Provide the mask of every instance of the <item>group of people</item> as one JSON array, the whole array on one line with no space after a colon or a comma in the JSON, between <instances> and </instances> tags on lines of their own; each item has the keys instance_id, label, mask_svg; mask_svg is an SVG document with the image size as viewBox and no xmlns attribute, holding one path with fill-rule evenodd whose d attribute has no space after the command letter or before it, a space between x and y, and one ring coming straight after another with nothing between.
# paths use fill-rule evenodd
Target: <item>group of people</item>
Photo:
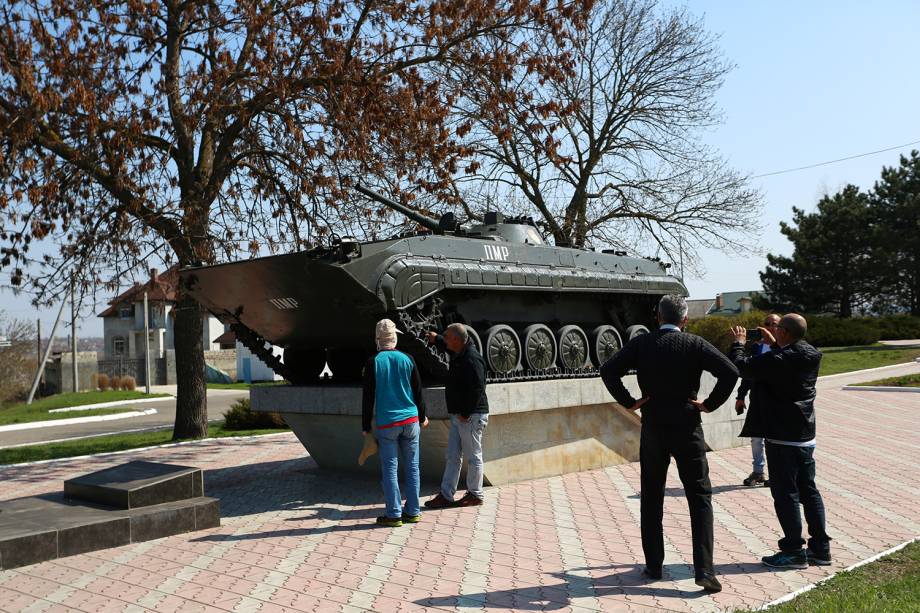
<instances>
[{"instance_id":1,"label":"group of people","mask_svg":"<svg viewBox=\"0 0 920 613\"><path fill-rule=\"evenodd\" d=\"M824 503L815 483L815 388L822 354L804 340L808 322L799 314L769 315L759 329L760 340L750 348L747 329L735 326L729 331L734 339L728 357L701 337L682 331L687 322L687 304L682 296L664 296L657 305L658 330L633 338L599 369L604 384L619 404L633 411L643 409L640 442L641 497L641 536L646 565L642 573L651 581L663 577L664 548L662 522L666 475L673 456L689 507L696 583L709 593L722 590L713 565L713 527L712 494L701 415L715 410L728 400L739 378L743 378L736 397L736 411L748 411L740 436L752 438L753 470L744 485L768 485L783 534L777 553L761 558L767 567L800 569L831 563L830 538L826 533ZM394 526L419 520L418 443L420 428L427 426L418 370L410 356L395 350L397 329L390 319L377 324L378 353L365 366L363 431L368 434L375 414L387 510L377 523ZM429 333L429 340L452 354L445 394L451 421L446 466L439 492L424 505L429 508L482 505L482 438L488 419L484 361L461 324L451 324L443 334ZM701 372L710 372L717 381L705 399L699 398ZM455 501L462 459L467 459L467 494ZM637 375L640 398L634 398L621 381L631 371ZM406 504L402 508L397 476L397 457L403 466ZM810 539L803 540L799 505L803 506Z\"/></svg>"},{"instance_id":2,"label":"group of people","mask_svg":"<svg viewBox=\"0 0 920 613\"><path fill-rule=\"evenodd\" d=\"M363 378L362 429L365 436L370 435L374 423L379 451L385 500L385 515L376 518L378 524L394 527L407 523L417 523L420 518L419 440L421 428L427 427L426 407L418 368L411 356L396 350L398 329L390 319L382 319L376 325L376 342L378 353L365 364ZM488 421L489 406L485 388L485 363L463 324L450 324L443 334L429 332L428 341L451 353L451 357L445 391L445 399L450 420L446 465L439 492L424 504L426 508L436 509L458 506L464 507L480 505L484 502L482 440ZM467 494L455 501L464 457L467 465ZM405 502L404 506L397 476L402 465Z\"/></svg>"}]
</instances>

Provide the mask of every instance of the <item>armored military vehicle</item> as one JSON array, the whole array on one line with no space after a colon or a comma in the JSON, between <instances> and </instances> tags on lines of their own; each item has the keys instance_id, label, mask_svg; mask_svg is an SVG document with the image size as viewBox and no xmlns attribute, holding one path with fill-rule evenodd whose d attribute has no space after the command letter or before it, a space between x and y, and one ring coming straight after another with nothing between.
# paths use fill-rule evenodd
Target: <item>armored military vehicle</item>
<instances>
[{"instance_id":1,"label":"armored military vehicle","mask_svg":"<svg viewBox=\"0 0 920 613\"><path fill-rule=\"evenodd\" d=\"M374 352L374 324L387 316L402 330L398 347L414 356L428 381L435 381L446 372L449 357L425 341L427 330L443 330L449 323L462 323L485 358L491 380L590 376L631 337L647 332L654 321L654 308L662 294L687 294L686 287L659 261L628 256L624 253L548 246L531 218L507 217L497 212L486 213L481 224L461 225L450 212L435 220L360 186L358 191L415 221L420 230L409 235L363 243L348 237L336 238L331 245L288 254L183 270L180 275L197 300L235 331L238 339L283 377L296 384L316 383L327 361L335 381L358 380L366 358ZM284 347L283 359L273 356L266 344Z\"/></svg>"}]
</instances>

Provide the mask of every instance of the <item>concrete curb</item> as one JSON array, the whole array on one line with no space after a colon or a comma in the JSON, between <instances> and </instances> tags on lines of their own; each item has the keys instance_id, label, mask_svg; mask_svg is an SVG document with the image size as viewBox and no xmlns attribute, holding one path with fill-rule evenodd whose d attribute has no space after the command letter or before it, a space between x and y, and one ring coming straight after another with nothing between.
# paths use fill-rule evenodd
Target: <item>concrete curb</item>
<instances>
[{"instance_id":1,"label":"concrete curb","mask_svg":"<svg viewBox=\"0 0 920 613\"><path fill-rule=\"evenodd\" d=\"M818 381L827 380L839 377L858 375L858 374L874 372L912 365L915 362L905 362L906 363L901 363L855 371L850 371L842 373L838 373L831 375L827 375L818 377ZM914 361L916 362L920 362L920 358L918 358Z\"/></svg>"},{"instance_id":2,"label":"concrete curb","mask_svg":"<svg viewBox=\"0 0 920 613\"><path fill-rule=\"evenodd\" d=\"M130 411L116 414L92 416L54 420L22 423L0 426L0 432L6 432L48 427L108 421L133 417L152 415L157 413L157 409L148 409L143 411Z\"/></svg>"},{"instance_id":3,"label":"concrete curb","mask_svg":"<svg viewBox=\"0 0 920 613\"><path fill-rule=\"evenodd\" d=\"M915 537L898 545L854 564L840 571L834 573L814 583L809 584L795 591L785 595L764 605L756 610L763 611L768 610L769 608L789 601L802 594L811 590L842 573L848 572L875 561L881 558L892 554L900 550L914 542L920 540L920 537Z\"/></svg>"},{"instance_id":4,"label":"concrete curb","mask_svg":"<svg viewBox=\"0 0 920 613\"><path fill-rule=\"evenodd\" d=\"M920 393L920 387L909 387L887 386L873 386L851 385L845 385L840 389L848 391L865 391L888 392L905 392Z\"/></svg>"},{"instance_id":5,"label":"concrete curb","mask_svg":"<svg viewBox=\"0 0 920 613\"><path fill-rule=\"evenodd\" d=\"M71 412L76 412L101 408L114 407L153 402L176 400L174 396L162 396L160 397L144 398L119 401L111 401L86 405L81 405L70 407L54 409L49 410L48 413Z\"/></svg>"}]
</instances>

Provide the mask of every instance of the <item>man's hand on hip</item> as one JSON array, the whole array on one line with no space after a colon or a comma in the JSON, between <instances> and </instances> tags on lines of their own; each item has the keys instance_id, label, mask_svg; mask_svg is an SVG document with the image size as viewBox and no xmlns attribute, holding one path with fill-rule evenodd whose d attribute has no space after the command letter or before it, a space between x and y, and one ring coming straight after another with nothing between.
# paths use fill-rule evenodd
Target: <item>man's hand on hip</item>
<instances>
[{"instance_id":1,"label":"man's hand on hip","mask_svg":"<svg viewBox=\"0 0 920 613\"><path fill-rule=\"evenodd\" d=\"M705 413L709 413L713 411L706 407L704 403L695 399L688 399L690 403L694 405L699 411Z\"/></svg>"},{"instance_id":2,"label":"man's hand on hip","mask_svg":"<svg viewBox=\"0 0 920 613\"><path fill-rule=\"evenodd\" d=\"M651 397L645 397L635 402L632 406L628 408L628 410L633 411L635 411L642 407L650 398Z\"/></svg>"}]
</instances>

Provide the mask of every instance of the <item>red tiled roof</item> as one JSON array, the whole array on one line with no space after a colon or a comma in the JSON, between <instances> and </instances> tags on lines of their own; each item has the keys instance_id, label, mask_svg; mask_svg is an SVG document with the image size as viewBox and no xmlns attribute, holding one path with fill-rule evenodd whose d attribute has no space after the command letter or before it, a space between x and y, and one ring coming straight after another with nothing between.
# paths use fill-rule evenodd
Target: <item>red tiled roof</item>
<instances>
[{"instance_id":1,"label":"red tiled roof","mask_svg":"<svg viewBox=\"0 0 920 613\"><path fill-rule=\"evenodd\" d=\"M221 344L234 344L236 341L236 335L234 331L228 329L216 338L212 340L212 343Z\"/></svg>"},{"instance_id":2,"label":"red tiled roof","mask_svg":"<svg viewBox=\"0 0 920 613\"><path fill-rule=\"evenodd\" d=\"M178 279L178 268L174 266L159 275L156 280L152 279L144 284L136 283L130 288L109 302L109 307L99 314L99 317L107 317L117 314L119 307L126 303L133 303L142 299L142 295L145 290L148 295L148 301L165 302L176 302L176 287Z\"/></svg>"}]
</instances>

